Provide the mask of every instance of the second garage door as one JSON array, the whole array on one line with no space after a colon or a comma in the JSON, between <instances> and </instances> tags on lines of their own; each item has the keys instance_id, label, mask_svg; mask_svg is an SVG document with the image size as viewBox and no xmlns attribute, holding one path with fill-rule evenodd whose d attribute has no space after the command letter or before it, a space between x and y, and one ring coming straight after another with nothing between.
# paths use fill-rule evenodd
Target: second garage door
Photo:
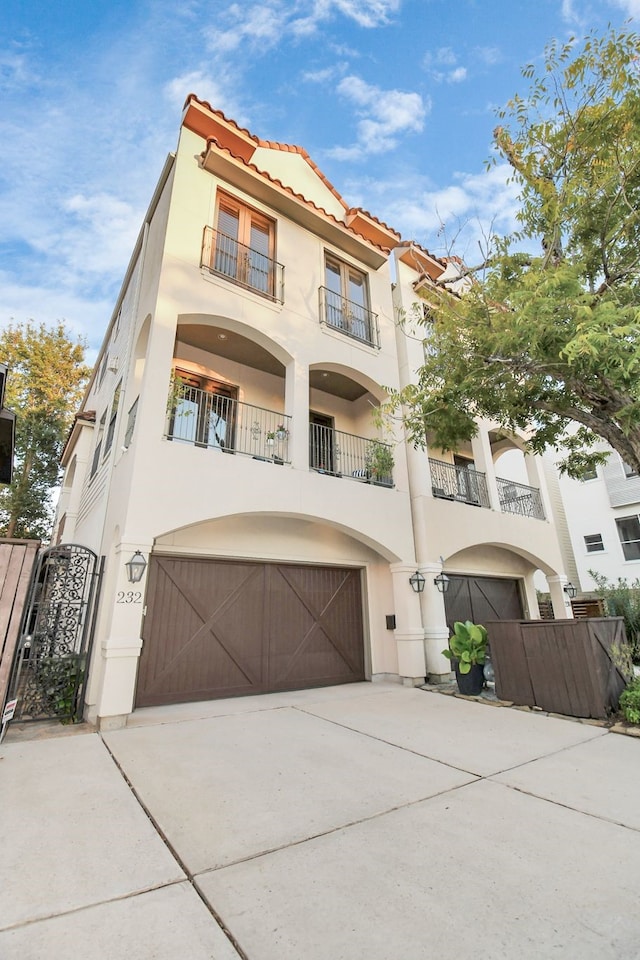
<instances>
[{"instance_id":1,"label":"second garage door","mask_svg":"<svg viewBox=\"0 0 640 960\"><path fill-rule=\"evenodd\" d=\"M352 682L364 679L364 652L360 569L228 561L151 555L142 648L137 683L136 706L145 706Z\"/></svg>"},{"instance_id":2,"label":"second garage door","mask_svg":"<svg viewBox=\"0 0 640 960\"><path fill-rule=\"evenodd\" d=\"M445 606L448 628L453 633L453 622L470 620L475 623L483 624L488 620L522 619L524 615L522 604L519 581L515 579L449 575L449 587L445 595Z\"/></svg>"}]
</instances>

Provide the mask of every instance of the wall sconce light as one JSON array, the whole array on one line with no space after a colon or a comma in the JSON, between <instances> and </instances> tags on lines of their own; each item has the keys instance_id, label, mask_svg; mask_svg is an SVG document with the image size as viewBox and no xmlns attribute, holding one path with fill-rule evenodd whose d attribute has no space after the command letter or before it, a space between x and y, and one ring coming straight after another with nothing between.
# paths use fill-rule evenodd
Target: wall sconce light
<instances>
[{"instance_id":1,"label":"wall sconce light","mask_svg":"<svg viewBox=\"0 0 640 960\"><path fill-rule=\"evenodd\" d=\"M564 591L570 599L574 599L576 597L578 590L571 582L567 582L564 587Z\"/></svg>"},{"instance_id":2,"label":"wall sconce light","mask_svg":"<svg viewBox=\"0 0 640 960\"><path fill-rule=\"evenodd\" d=\"M450 583L449 578L445 573L441 572L434 580L434 583L439 591L443 594L447 592Z\"/></svg>"},{"instance_id":3,"label":"wall sconce light","mask_svg":"<svg viewBox=\"0 0 640 960\"><path fill-rule=\"evenodd\" d=\"M144 556L138 551L136 551L130 560L125 565L129 582L134 583L140 582L143 576L147 566Z\"/></svg>"},{"instance_id":4,"label":"wall sconce light","mask_svg":"<svg viewBox=\"0 0 640 960\"><path fill-rule=\"evenodd\" d=\"M425 579L423 575L422 575L417 569L413 575L409 578L409 582L416 593L420 593L424 591L425 583Z\"/></svg>"}]
</instances>

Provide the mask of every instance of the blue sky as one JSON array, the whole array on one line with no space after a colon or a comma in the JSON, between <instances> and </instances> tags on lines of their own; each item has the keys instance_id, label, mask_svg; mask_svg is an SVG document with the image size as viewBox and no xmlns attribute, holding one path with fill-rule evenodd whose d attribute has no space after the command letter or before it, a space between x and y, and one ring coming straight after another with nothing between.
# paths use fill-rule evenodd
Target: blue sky
<instances>
[{"instance_id":1,"label":"blue sky","mask_svg":"<svg viewBox=\"0 0 640 960\"><path fill-rule=\"evenodd\" d=\"M143 0L2 0L0 7L0 325L31 318L49 323L61 318L95 348L101 341L142 217L167 153L175 147L184 97L192 91L262 138L302 145L351 206L361 206L438 254L446 253L462 226L456 252L473 259L478 232L491 223L500 233L513 226L514 190L506 187L504 167L485 172L497 107L527 87L519 72L526 62L540 60L546 42L640 18L640 0L456 0L246 0L242 2Z\"/></svg>"}]
</instances>

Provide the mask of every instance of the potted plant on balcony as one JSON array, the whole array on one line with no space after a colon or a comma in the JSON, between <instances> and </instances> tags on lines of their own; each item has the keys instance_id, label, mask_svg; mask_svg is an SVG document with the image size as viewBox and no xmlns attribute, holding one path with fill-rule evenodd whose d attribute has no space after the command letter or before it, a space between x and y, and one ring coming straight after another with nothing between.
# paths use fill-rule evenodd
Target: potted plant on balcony
<instances>
[{"instance_id":1,"label":"potted plant on balcony","mask_svg":"<svg viewBox=\"0 0 640 960\"><path fill-rule=\"evenodd\" d=\"M391 447L379 441L372 441L368 449L366 457L366 468L369 479L372 483L385 486L393 486L393 478L392 474L394 465L394 459Z\"/></svg>"},{"instance_id":2,"label":"potted plant on balcony","mask_svg":"<svg viewBox=\"0 0 640 960\"><path fill-rule=\"evenodd\" d=\"M475 624L470 621L463 622L457 621L454 625L454 633L449 640L449 647L441 652L450 660L455 671L459 692L469 696L477 696L481 693L484 681L484 673L483 668L485 661L487 645L487 632L484 626Z\"/></svg>"}]
</instances>

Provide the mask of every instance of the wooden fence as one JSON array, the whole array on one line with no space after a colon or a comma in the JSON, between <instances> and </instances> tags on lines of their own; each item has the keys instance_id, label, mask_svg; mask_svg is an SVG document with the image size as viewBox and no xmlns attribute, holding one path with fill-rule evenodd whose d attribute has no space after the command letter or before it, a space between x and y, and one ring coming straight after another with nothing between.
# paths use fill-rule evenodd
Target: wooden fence
<instances>
[{"instance_id":1,"label":"wooden fence","mask_svg":"<svg viewBox=\"0 0 640 960\"><path fill-rule=\"evenodd\" d=\"M626 643L623 618L617 617L574 620L534 621L491 621L486 623L498 697L520 705L536 706L551 712L572 716L604 719L617 709L619 696L625 687L628 678L622 666L620 652Z\"/></svg>"},{"instance_id":2,"label":"wooden fence","mask_svg":"<svg viewBox=\"0 0 640 960\"><path fill-rule=\"evenodd\" d=\"M4 703L16 646L18 640L22 617L34 564L40 544L38 540L13 540L0 538L0 710Z\"/></svg>"}]
</instances>

